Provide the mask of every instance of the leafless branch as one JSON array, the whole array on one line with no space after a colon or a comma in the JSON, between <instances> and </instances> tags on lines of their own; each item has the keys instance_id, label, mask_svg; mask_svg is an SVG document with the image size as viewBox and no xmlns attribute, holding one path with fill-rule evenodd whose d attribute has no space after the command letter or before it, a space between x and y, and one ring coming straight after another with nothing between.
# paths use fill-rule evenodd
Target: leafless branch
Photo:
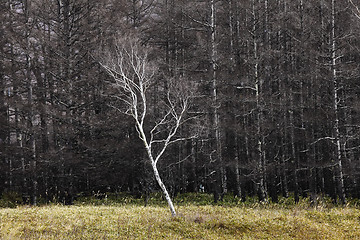
<instances>
[{"instance_id":1,"label":"leafless branch","mask_svg":"<svg viewBox=\"0 0 360 240\"><path fill-rule=\"evenodd\" d=\"M320 138L309 144L312 145L313 145L323 140L331 140L332 141L336 139L332 137L322 137L324 138Z\"/></svg>"},{"instance_id":2,"label":"leafless branch","mask_svg":"<svg viewBox=\"0 0 360 240\"><path fill-rule=\"evenodd\" d=\"M350 5L353 5L354 9L352 10L355 16L359 19L360 19L360 10L358 6L356 6L352 0L350 0L348 1L352 4Z\"/></svg>"}]
</instances>

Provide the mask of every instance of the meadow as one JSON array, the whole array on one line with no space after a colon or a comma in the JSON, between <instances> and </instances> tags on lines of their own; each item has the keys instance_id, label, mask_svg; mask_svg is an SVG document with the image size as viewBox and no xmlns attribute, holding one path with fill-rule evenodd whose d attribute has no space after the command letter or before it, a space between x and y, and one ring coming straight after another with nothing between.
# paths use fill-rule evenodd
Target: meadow
<instances>
[{"instance_id":1,"label":"meadow","mask_svg":"<svg viewBox=\"0 0 360 240\"><path fill-rule=\"evenodd\" d=\"M72 206L65 206L57 204L45 205L37 207L21 206L0 209L0 239L338 239L360 239L360 210L356 205L342 206L333 206L325 204L320 204L315 207L308 205L306 201L297 205L283 203L279 204L236 203L226 204L205 204L198 202L185 202L180 199L177 203L178 217L172 217L166 205L151 203L147 206L131 203L117 203L106 200L87 202L78 202Z\"/></svg>"}]
</instances>

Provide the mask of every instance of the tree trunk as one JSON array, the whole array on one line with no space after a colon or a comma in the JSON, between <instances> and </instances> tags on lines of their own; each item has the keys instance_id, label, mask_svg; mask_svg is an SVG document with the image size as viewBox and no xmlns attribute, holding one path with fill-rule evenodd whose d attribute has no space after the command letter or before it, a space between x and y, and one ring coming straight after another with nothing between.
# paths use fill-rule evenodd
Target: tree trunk
<instances>
[{"instance_id":1,"label":"tree trunk","mask_svg":"<svg viewBox=\"0 0 360 240\"><path fill-rule=\"evenodd\" d=\"M213 126L215 146L216 164L215 162L216 168L216 174L217 178L221 181L219 182L221 189L221 196L227 192L226 178L226 171L223 165L221 136L219 114L218 109L220 104L218 100L218 94L217 71L217 61L216 32L216 8L214 0L210 0L210 7L211 11L210 20L210 26L211 36L210 40L211 48L211 75L212 87L213 121ZM214 198L217 198L216 194L214 194ZM215 193L217 188L215 185ZM213 199L216 201L219 199Z\"/></svg>"},{"instance_id":2,"label":"tree trunk","mask_svg":"<svg viewBox=\"0 0 360 240\"><path fill-rule=\"evenodd\" d=\"M258 163L257 161L258 179L257 184L259 200L262 201L266 201L266 194L264 176L265 172L264 155L264 144L263 140L264 140L262 133L262 113L263 109L261 97L261 84L259 76L259 66L258 49L258 45L256 36L257 26L257 21L258 21L255 9L255 0L253 0L252 10L253 20L253 27L252 31L253 37L253 51L255 64L254 65L255 89L256 99L257 117L256 121L257 135L257 141Z\"/></svg>"},{"instance_id":3,"label":"tree trunk","mask_svg":"<svg viewBox=\"0 0 360 240\"><path fill-rule=\"evenodd\" d=\"M161 189L162 190L169 207L172 215L174 217L176 216L176 212L171 198L168 192L166 187L162 181L157 168L156 164L153 162L152 161L152 166L155 177L156 180Z\"/></svg>"},{"instance_id":4,"label":"tree trunk","mask_svg":"<svg viewBox=\"0 0 360 240\"><path fill-rule=\"evenodd\" d=\"M26 40L26 70L27 92L27 99L28 107L27 111L28 123L28 129L30 137L30 146L29 146L31 153L30 167L31 179L31 204L37 206L37 177L36 164L37 166L36 145L35 132L33 124L34 119L33 104L33 87L31 73L31 59L30 55L31 45L28 37ZM27 23L30 21L31 3L30 1L25 1L24 4L25 16ZM26 36L30 36L30 31L28 23L25 28L26 28Z\"/></svg>"},{"instance_id":5,"label":"tree trunk","mask_svg":"<svg viewBox=\"0 0 360 240\"><path fill-rule=\"evenodd\" d=\"M335 29L335 0L332 0L331 5L331 48L332 52L331 61L332 76L333 86L333 105L335 118L334 121L334 136L336 144L336 153L335 151L336 158L335 175L335 179L337 187L337 192L341 202L345 205L346 201L344 186L344 181L342 165L341 142L340 138L341 138L340 132L339 121L339 106L340 102L338 90L340 89L337 74L336 64L337 54L336 48L337 48L336 42Z\"/></svg>"},{"instance_id":6,"label":"tree trunk","mask_svg":"<svg viewBox=\"0 0 360 240\"><path fill-rule=\"evenodd\" d=\"M237 133L235 131L235 150L234 148L235 154L235 174L236 182L235 191L237 196L240 197L242 196L241 186L240 177L240 173L241 173L239 164L239 160L238 139Z\"/></svg>"},{"instance_id":7,"label":"tree trunk","mask_svg":"<svg viewBox=\"0 0 360 240\"><path fill-rule=\"evenodd\" d=\"M293 171L293 175L294 193L294 197L295 203L298 203L299 201L299 193L298 174L298 165L299 165L295 147L295 131L294 133L295 128L294 117L293 118L295 108L294 105L293 96L293 92L291 92L290 101L290 109L289 118L291 130L290 134L291 140L291 155Z\"/></svg>"},{"instance_id":8,"label":"tree trunk","mask_svg":"<svg viewBox=\"0 0 360 240\"><path fill-rule=\"evenodd\" d=\"M198 183L196 169L197 169L196 160L196 151L197 153L196 145L197 147L196 141L195 139L191 139L191 174L191 178L192 186L191 191L196 192L198 191L199 184Z\"/></svg>"}]
</instances>

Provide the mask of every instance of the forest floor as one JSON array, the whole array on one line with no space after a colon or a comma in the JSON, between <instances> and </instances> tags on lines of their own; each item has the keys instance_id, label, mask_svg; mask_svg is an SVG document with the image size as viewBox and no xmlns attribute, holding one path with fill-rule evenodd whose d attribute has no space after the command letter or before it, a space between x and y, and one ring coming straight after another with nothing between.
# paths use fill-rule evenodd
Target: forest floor
<instances>
[{"instance_id":1,"label":"forest floor","mask_svg":"<svg viewBox=\"0 0 360 240\"><path fill-rule=\"evenodd\" d=\"M319 207L307 208L297 205L286 207L271 204L267 205L249 206L189 205L184 204L177 207L178 217L171 217L168 207L162 206L142 206L130 204L114 206L108 205L79 205L70 206L50 205L37 207L21 206L14 208L0 208L0 239L133 239L307 239L360 239L360 209L356 207L333 207L329 208Z\"/></svg>"}]
</instances>

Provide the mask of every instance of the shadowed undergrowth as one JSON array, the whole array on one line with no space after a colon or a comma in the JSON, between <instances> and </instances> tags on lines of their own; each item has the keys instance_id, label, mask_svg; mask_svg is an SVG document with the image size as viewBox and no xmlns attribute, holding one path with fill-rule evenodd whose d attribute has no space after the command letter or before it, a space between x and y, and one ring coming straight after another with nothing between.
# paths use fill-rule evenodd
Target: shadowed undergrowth
<instances>
[{"instance_id":1,"label":"shadowed undergrowth","mask_svg":"<svg viewBox=\"0 0 360 240\"><path fill-rule=\"evenodd\" d=\"M39 207L20 207L12 209L0 209L0 239L360 239L360 210L354 207L332 208L311 208L307 209L298 207L281 208L277 206L269 207L247 207L197 206L191 205L177 207L178 217L172 218L167 208L160 206L150 206L146 207L133 205L115 206L58 206L54 205Z\"/></svg>"}]
</instances>

